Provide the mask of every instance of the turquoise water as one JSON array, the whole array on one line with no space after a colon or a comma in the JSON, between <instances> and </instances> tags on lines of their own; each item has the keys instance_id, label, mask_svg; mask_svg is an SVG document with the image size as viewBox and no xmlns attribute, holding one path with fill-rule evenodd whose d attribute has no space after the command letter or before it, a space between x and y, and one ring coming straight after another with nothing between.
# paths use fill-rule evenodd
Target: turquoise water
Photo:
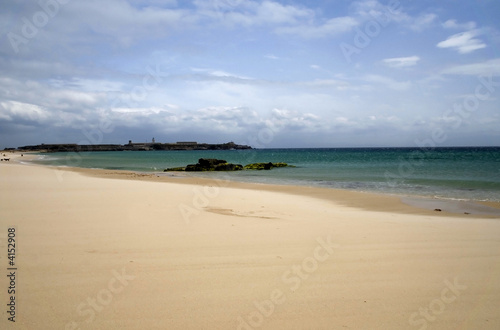
<instances>
[{"instance_id":1,"label":"turquoise water","mask_svg":"<svg viewBox=\"0 0 500 330\"><path fill-rule=\"evenodd\" d=\"M225 178L238 181L327 187L343 189L459 199L500 201L500 148L435 148L431 150L412 148L329 149L273 149L218 151L140 151L118 152L54 153L41 155L36 162L47 165L129 170L144 172L158 172L164 175L162 169L196 163L199 158L216 158L243 165L255 162L286 162L297 167L293 168L279 168L268 171L213 172L189 174L206 177Z\"/></svg>"}]
</instances>

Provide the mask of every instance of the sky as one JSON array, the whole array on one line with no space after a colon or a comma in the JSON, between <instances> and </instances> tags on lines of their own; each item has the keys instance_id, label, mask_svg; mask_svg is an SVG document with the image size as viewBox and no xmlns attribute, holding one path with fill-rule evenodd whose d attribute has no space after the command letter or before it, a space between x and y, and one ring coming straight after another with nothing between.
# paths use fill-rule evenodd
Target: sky
<instances>
[{"instance_id":1,"label":"sky","mask_svg":"<svg viewBox=\"0 0 500 330\"><path fill-rule=\"evenodd\" d=\"M158 142L196 141L210 143L234 142L260 148L329 147L411 147L430 148L444 146L500 146L500 0L363 0L357 1L335 0L164 0L108 0L104 1L50 0L29 1L0 0L0 148L47 143L76 143L83 144L149 142L154 138Z\"/></svg>"}]
</instances>

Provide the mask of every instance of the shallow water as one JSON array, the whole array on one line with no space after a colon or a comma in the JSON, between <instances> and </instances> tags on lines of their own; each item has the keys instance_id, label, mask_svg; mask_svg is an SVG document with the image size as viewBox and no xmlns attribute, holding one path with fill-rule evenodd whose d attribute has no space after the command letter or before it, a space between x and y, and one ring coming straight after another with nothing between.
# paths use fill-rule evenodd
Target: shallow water
<instances>
[{"instance_id":1,"label":"shallow water","mask_svg":"<svg viewBox=\"0 0 500 330\"><path fill-rule=\"evenodd\" d=\"M224 178L238 181L251 182L315 186L364 191L465 200L500 201L500 148L496 147L486 148L435 148L431 150L412 148L327 149L273 149L218 151L141 151L62 153L41 154L35 162L48 165L128 170L146 172L162 172L165 168L183 166L197 162L199 158L216 158L243 165L255 162L284 162L297 167L291 168L277 168L270 171L244 171L220 173L216 172L189 174L207 177Z\"/></svg>"}]
</instances>

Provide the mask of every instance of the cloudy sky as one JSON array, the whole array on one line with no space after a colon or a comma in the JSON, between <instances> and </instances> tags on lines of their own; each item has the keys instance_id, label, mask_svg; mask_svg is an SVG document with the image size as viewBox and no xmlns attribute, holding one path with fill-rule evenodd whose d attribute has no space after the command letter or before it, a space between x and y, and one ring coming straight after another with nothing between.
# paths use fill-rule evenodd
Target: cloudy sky
<instances>
[{"instance_id":1,"label":"cloudy sky","mask_svg":"<svg viewBox=\"0 0 500 330\"><path fill-rule=\"evenodd\" d=\"M364 0L358 1L336 0L151 0L66 0L14 1L0 0L0 148L43 143L127 143L129 139L139 142L149 141L154 137L159 142L192 141L215 143L231 141L256 147L339 147L500 145L500 0Z\"/></svg>"}]
</instances>

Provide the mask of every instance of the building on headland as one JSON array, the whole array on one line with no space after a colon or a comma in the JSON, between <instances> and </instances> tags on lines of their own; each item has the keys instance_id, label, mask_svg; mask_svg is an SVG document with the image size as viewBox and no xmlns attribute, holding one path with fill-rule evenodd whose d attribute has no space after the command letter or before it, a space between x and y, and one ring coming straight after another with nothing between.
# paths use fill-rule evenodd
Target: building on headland
<instances>
[{"instance_id":1,"label":"building on headland","mask_svg":"<svg viewBox=\"0 0 500 330\"><path fill-rule=\"evenodd\" d=\"M23 151L52 152L78 152L101 151L139 151L162 150L235 150L252 149L252 147L247 145L239 145L231 142L220 144L211 144L186 141L182 141L174 143L159 143L153 138L151 143L135 143L130 139L127 144L123 145L105 144L93 144L89 145L69 144L44 144L19 147L18 150Z\"/></svg>"},{"instance_id":2,"label":"building on headland","mask_svg":"<svg viewBox=\"0 0 500 330\"><path fill-rule=\"evenodd\" d=\"M154 143L133 143L132 140L129 140L129 143L126 145L124 145L124 150L133 150L146 151L150 150L150 146Z\"/></svg>"}]
</instances>

